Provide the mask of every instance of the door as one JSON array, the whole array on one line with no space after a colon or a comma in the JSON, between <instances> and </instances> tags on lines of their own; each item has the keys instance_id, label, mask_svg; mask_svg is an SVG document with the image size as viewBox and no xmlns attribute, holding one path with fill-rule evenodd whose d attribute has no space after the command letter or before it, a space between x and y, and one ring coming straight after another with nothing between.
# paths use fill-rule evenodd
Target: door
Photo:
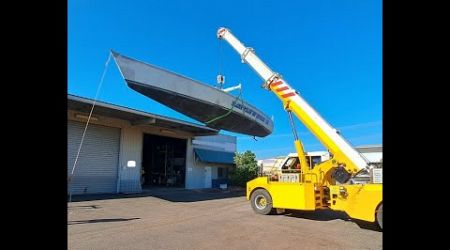
<instances>
[{"instance_id":1,"label":"door","mask_svg":"<svg viewBox=\"0 0 450 250\"><path fill-rule=\"evenodd\" d=\"M211 188L212 186L212 168L210 167L205 167L205 188Z\"/></svg>"},{"instance_id":2,"label":"door","mask_svg":"<svg viewBox=\"0 0 450 250\"><path fill-rule=\"evenodd\" d=\"M116 193L118 174L120 135L121 132L119 128L110 127L92 124L89 123L72 179L68 187L68 192L74 194L112 193ZM85 123L74 121L68 121L68 147L67 151L68 157L67 174L70 176L81 140L85 125Z\"/></svg>"}]
</instances>

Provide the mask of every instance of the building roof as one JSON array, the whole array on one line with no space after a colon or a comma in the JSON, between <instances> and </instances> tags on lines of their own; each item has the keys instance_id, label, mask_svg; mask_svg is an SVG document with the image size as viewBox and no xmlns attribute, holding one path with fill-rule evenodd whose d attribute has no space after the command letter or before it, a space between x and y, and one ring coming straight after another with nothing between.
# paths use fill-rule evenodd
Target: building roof
<instances>
[{"instance_id":1,"label":"building roof","mask_svg":"<svg viewBox=\"0 0 450 250\"><path fill-rule=\"evenodd\" d=\"M96 102L93 114L117 118L129 121L134 125L154 126L168 129L185 131L191 133L196 136L205 135L214 135L218 134L219 130L196 124L176 119L150 113L104 102L96 101ZM94 100L92 99L82 97L68 94L68 103L67 105L68 109L86 113L89 113L92 107Z\"/></svg>"},{"instance_id":2,"label":"building roof","mask_svg":"<svg viewBox=\"0 0 450 250\"><path fill-rule=\"evenodd\" d=\"M384 151L381 149L383 148L382 145L364 145L360 146L356 146L355 148L358 152L363 153L380 152Z\"/></svg>"}]
</instances>

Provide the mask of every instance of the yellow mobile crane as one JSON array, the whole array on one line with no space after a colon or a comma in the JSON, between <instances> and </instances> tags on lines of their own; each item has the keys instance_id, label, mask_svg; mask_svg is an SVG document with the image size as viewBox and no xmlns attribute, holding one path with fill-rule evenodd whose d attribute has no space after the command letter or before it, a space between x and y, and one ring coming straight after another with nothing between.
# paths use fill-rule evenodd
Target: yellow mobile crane
<instances>
[{"instance_id":1,"label":"yellow mobile crane","mask_svg":"<svg viewBox=\"0 0 450 250\"><path fill-rule=\"evenodd\" d=\"M271 180L268 176L258 177L246 183L246 198L251 201L251 206L257 213L264 214L274 213L276 209L308 210L312 211L318 209L329 209L346 212L352 218L377 223L382 229L382 181L360 184L348 184L350 179L362 171L366 171L371 167L363 157L329 124L283 79L281 75L273 71L262 61L256 55L253 49L245 46L226 28L218 28L217 37L226 41L234 48L241 57L242 62L248 63L251 67L264 81L263 87L272 92L280 99L288 115L294 138L294 142L300 164L297 173L278 180ZM295 130L292 113L309 129L328 150L332 156L329 160L323 162L311 168L306 159L304 150Z\"/></svg>"}]
</instances>

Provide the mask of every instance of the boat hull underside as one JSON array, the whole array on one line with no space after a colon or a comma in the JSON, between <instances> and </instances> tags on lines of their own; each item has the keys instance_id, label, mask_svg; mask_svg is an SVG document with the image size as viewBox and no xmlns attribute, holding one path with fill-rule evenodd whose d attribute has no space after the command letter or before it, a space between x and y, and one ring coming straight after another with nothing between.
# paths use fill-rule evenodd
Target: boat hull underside
<instances>
[{"instance_id":1,"label":"boat hull underside","mask_svg":"<svg viewBox=\"0 0 450 250\"><path fill-rule=\"evenodd\" d=\"M270 134L271 132L254 120L247 116L244 116L232 110L235 108L227 109L218 105L206 102L187 96L167 90L149 86L150 85L144 86L138 83L128 80L126 80L129 87L134 90L150 98L192 118L204 123L209 127L216 129L223 129L228 131L260 137L264 137Z\"/></svg>"}]
</instances>

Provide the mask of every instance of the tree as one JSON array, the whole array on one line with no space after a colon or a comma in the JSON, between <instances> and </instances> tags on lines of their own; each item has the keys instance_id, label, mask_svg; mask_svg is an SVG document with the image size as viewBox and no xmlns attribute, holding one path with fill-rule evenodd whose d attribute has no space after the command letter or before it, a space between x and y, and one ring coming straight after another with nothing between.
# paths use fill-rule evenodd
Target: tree
<instances>
[{"instance_id":1,"label":"tree","mask_svg":"<svg viewBox=\"0 0 450 250\"><path fill-rule=\"evenodd\" d=\"M256 177L258 172L258 168L255 154L248 150L243 153L236 152L234 159L234 163L236 164L236 168L230 175L231 184L237 186L245 187L247 182Z\"/></svg>"}]
</instances>

